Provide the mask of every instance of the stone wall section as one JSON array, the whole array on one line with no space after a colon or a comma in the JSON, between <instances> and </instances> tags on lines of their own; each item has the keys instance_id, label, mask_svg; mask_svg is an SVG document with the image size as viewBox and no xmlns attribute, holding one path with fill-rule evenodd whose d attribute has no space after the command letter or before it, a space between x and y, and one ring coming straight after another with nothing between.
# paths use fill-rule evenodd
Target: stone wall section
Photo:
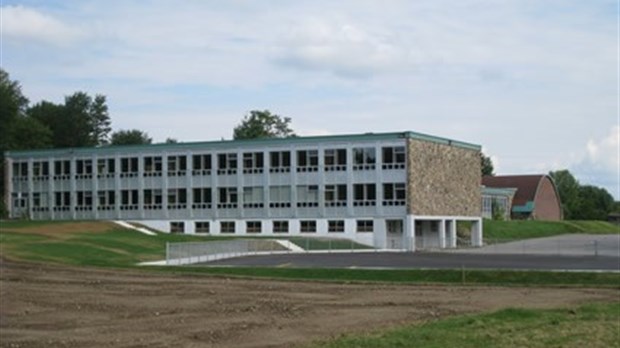
<instances>
[{"instance_id":1,"label":"stone wall section","mask_svg":"<svg viewBox=\"0 0 620 348\"><path fill-rule=\"evenodd\" d=\"M481 216L481 178L480 151L449 145L414 139L408 139L407 184L407 191L408 195L407 210L409 214L420 215L460 216L477 217Z\"/></svg>"}]
</instances>

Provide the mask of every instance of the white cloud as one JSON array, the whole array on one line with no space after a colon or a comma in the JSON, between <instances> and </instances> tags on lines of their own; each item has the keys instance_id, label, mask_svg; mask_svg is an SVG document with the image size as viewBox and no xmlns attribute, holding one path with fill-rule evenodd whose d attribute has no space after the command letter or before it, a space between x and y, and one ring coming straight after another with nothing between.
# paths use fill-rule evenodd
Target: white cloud
<instances>
[{"instance_id":1,"label":"white cloud","mask_svg":"<svg viewBox=\"0 0 620 348\"><path fill-rule=\"evenodd\" d=\"M396 45L392 37L371 32L357 25L341 19L334 19L330 20L310 18L295 26L281 42L277 62L290 67L306 70L326 71L340 76L355 77L364 77L402 67L407 58L408 54Z\"/></svg>"},{"instance_id":2,"label":"white cloud","mask_svg":"<svg viewBox=\"0 0 620 348\"><path fill-rule=\"evenodd\" d=\"M34 9L19 5L17 6L5 6L0 8L2 12L2 35L8 38L13 38L19 40L31 40L48 43L56 45L65 45L85 37L85 33L76 28L66 24L50 15L41 12Z\"/></svg>"}]
</instances>

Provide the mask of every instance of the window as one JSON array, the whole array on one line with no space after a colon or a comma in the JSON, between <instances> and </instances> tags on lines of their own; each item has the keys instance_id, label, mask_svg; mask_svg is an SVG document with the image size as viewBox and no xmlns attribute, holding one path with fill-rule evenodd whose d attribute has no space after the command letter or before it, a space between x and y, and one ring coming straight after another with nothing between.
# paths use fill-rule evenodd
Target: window
<instances>
[{"instance_id":1,"label":"window","mask_svg":"<svg viewBox=\"0 0 620 348\"><path fill-rule=\"evenodd\" d=\"M401 206L406 204L406 194L405 183L383 183L383 206Z\"/></svg>"},{"instance_id":2,"label":"window","mask_svg":"<svg viewBox=\"0 0 620 348\"><path fill-rule=\"evenodd\" d=\"M93 170L92 160L91 159L88 159L84 160L76 160L76 171L75 178L78 179L90 179L92 178Z\"/></svg>"},{"instance_id":3,"label":"window","mask_svg":"<svg viewBox=\"0 0 620 348\"><path fill-rule=\"evenodd\" d=\"M209 221L196 221L195 224L195 232L198 233L210 233L210 225Z\"/></svg>"},{"instance_id":4,"label":"window","mask_svg":"<svg viewBox=\"0 0 620 348\"><path fill-rule=\"evenodd\" d=\"M175 221L171 221L173 222L170 222L170 232L173 233L184 233L185 231L185 226L184 222Z\"/></svg>"},{"instance_id":5,"label":"window","mask_svg":"<svg viewBox=\"0 0 620 348\"><path fill-rule=\"evenodd\" d=\"M211 154L200 154L198 155L193 155L192 158L193 168L192 175L211 175L211 167L212 169L211 160Z\"/></svg>"},{"instance_id":6,"label":"window","mask_svg":"<svg viewBox=\"0 0 620 348\"><path fill-rule=\"evenodd\" d=\"M138 208L138 190L121 190L121 204L120 209L123 210L137 210Z\"/></svg>"},{"instance_id":7,"label":"window","mask_svg":"<svg viewBox=\"0 0 620 348\"><path fill-rule=\"evenodd\" d=\"M326 149L324 152L325 171L345 171L347 162L346 159L346 149Z\"/></svg>"},{"instance_id":8,"label":"window","mask_svg":"<svg viewBox=\"0 0 620 348\"><path fill-rule=\"evenodd\" d=\"M167 161L167 166L168 176L185 176L187 168L187 157L183 155L179 155L177 156L168 156Z\"/></svg>"},{"instance_id":9,"label":"window","mask_svg":"<svg viewBox=\"0 0 620 348\"><path fill-rule=\"evenodd\" d=\"M219 199L218 208L223 209L228 209L237 208L238 201L237 188L235 187L219 187Z\"/></svg>"},{"instance_id":10,"label":"window","mask_svg":"<svg viewBox=\"0 0 620 348\"><path fill-rule=\"evenodd\" d=\"M48 180L49 178L49 163L47 162L33 162L33 180L35 181Z\"/></svg>"},{"instance_id":11,"label":"window","mask_svg":"<svg viewBox=\"0 0 620 348\"><path fill-rule=\"evenodd\" d=\"M81 211L92 210L93 206L93 198L92 191L77 191L76 194L77 197L76 208L77 211Z\"/></svg>"},{"instance_id":12,"label":"window","mask_svg":"<svg viewBox=\"0 0 620 348\"><path fill-rule=\"evenodd\" d=\"M356 231L361 233L366 232L373 232L374 228L373 220L357 220L357 229Z\"/></svg>"},{"instance_id":13,"label":"window","mask_svg":"<svg viewBox=\"0 0 620 348\"><path fill-rule=\"evenodd\" d=\"M263 186L259 187L243 187L243 208L264 208L264 201Z\"/></svg>"},{"instance_id":14,"label":"window","mask_svg":"<svg viewBox=\"0 0 620 348\"><path fill-rule=\"evenodd\" d=\"M291 188L288 186L270 186L270 208L287 208L291 207Z\"/></svg>"},{"instance_id":15,"label":"window","mask_svg":"<svg viewBox=\"0 0 620 348\"><path fill-rule=\"evenodd\" d=\"M297 172L313 172L318 171L318 150L298 150L297 153Z\"/></svg>"},{"instance_id":16,"label":"window","mask_svg":"<svg viewBox=\"0 0 620 348\"><path fill-rule=\"evenodd\" d=\"M344 220L328 220L328 233L335 233L344 232L345 230L345 224Z\"/></svg>"},{"instance_id":17,"label":"window","mask_svg":"<svg viewBox=\"0 0 620 348\"><path fill-rule=\"evenodd\" d=\"M148 189L144 190L144 209L149 210L158 209L162 209L162 190L160 189Z\"/></svg>"},{"instance_id":18,"label":"window","mask_svg":"<svg viewBox=\"0 0 620 348\"><path fill-rule=\"evenodd\" d=\"M121 158L121 170L120 177L133 177L137 176L138 172L138 158L134 157L130 158Z\"/></svg>"},{"instance_id":19,"label":"window","mask_svg":"<svg viewBox=\"0 0 620 348\"><path fill-rule=\"evenodd\" d=\"M376 205L376 184L353 184L354 196L354 203L353 201L354 206L372 206Z\"/></svg>"},{"instance_id":20,"label":"window","mask_svg":"<svg viewBox=\"0 0 620 348\"><path fill-rule=\"evenodd\" d=\"M382 169L405 169L405 147L401 146L397 147L382 147L382 153L383 161Z\"/></svg>"},{"instance_id":21,"label":"window","mask_svg":"<svg viewBox=\"0 0 620 348\"><path fill-rule=\"evenodd\" d=\"M218 174L222 175L226 174L233 175L237 173L237 153L226 153L224 154L218 154Z\"/></svg>"},{"instance_id":22,"label":"window","mask_svg":"<svg viewBox=\"0 0 620 348\"><path fill-rule=\"evenodd\" d=\"M325 185L325 206L329 207L346 206L347 204L347 187L343 183L338 185Z\"/></svg>"},{"instance_id":23,"label":"window","mask_svg":"<svg viewBox=\"0 0 620 348\"><path fill-rule=\"evenodd\" d=\"M199 187L201 188L193 188L193 200L192 209L211 209L212 205L212 193L211 188Z\"/></svg>"},{"instance_id":24,"label":"window","mask_svg":"<svg viewBox=\"0 0 620 348\"><path fill-rule=\"evenodd\" d=\"M291 156L290 152L286 151L281 151L277 152L270 152L270 172L275 173L279 173L290 172L291 160Z\"/></svg>"},{"instance_id":25,"label":"window","mask_svg":"<svg viewBox=\"0 0 620 348\"><path fill-rule=\"evenodd\" d=\"M185 209L187 206L187 190L184 188L180 189L179 188L175 189L168 189L168 202L167 209Z\"/></svg>"},{"instance_id":26,"label":"window","mask_svg":"<svg viewBox=\"0 0 620 348\"><path fill-rule=\"evenodd\" d=\"M42 211L48 211L48 194L45 192L34 192L33 195L33 208L32 206L33 211L37 212Z\"/></svg>"},{"instance_id":27,"label":"window","mask_svg":"<svg viewBox=\"0 0 620 348\"><path fill-rule=\"evenodd\" d=\"M371 170L375 169L376 157L375 148L367 148L353 148L353 159L354 161L353 166L353 170Z\"/></svg>"},{"instance_id":28,"label":"window","mask_svg":"<svg viewBox=\"0 0 620 348\"><path fill-rule=\"evenodd\" d=\"M316 221L314 220L301 220L300 223L300 232L305 233L315 233L316 231Z\"/></svg>"},{"instance_id":29,"label":"window","mask_svg":"<svg viewBox=\"0 0 620 348\"><path fill-rule=\"evenodd\" d=\"M100 178L110 178L114 177L115 169L115 159L113 158L103 158L97 160L97 177Z\"/></svg>"},{"instance_id":30,"label":"window","mask_svg":"<svg viewBox=\"0 0 620 348\"><path fill-rule=\"evenodd\" d=\"M26 181L28 176L28 163L26 162L15 162L17 163L13 163L13 173L12 173L14 181Z\"/></svg>"},{"instance_id":31,"label":"window","mask_svg":"<svg viewBox=\"0 0 620 348\"><path fill-rule=\"evenodd\" d=\"M297 187L297 207L318 207L319 203L319 190L317 185L301 185Z\"/></svg>"},{"instance_id":32,"label":"window","mask_svg":"<svg viewBox=\"0 0 620 348\"><path fill-rule=\"evenodd\" d=\"M70 177L70 161L68 160L63 160L59 161L55 161L54 164L54 180L68 180ZM26 175L28 174L23 174Z\"/></svg>"},{"instance_id":33,"label":"window","mask_svg":"<svg viewBox=\"0 0 620 348\"><path fill-rule=\"evenodd\" d=\"M263 157L264 157L262 152L255 152L251 153L243 153L243 174L254 174L263 173L264 162Z\"/></svg>"},{"instance_id":34,"label":"window","mask_svg":"<svg viewBox=\"0 0 620 348\"><path fill-rule=\"evenodd\" d=\"M288 221L282 220L277 220L273 221L273 233L288 233L289 229L289 225Z\"/></svg>"},{"instance_id":35,"label":"window","mask_svg":"<svg viewBox=\"0 0 620 348\"><path fill-rule=\"evenodd\" d=\"M262 231L262 225L261 221L246 221L246 233L261 233Z\"/></svg>"},{"instance_id":36,"label":"window","mask_svg":"<svg viewBox=\"0 0 620 348\"><path fill-rule=\"evenodd\" d=\"M144 172L143 176L146 177L162 176L162 159L161 155L156 157L144 157L143 162L144 160Z\"/></svg>"},{"instance_id":37,"label":"window","mask_svg":"<svg viewBox=\"0 0 620 348\"><path fill-rule=\"evenodd\" d=\"M235 222L233 221L221 221L220 224L220 233L235 233Z\"/></svg>"},{"instance_id":38,"label":"window","mask_svg":"<svg viewBox=\"0 0 620 348\"><path fill-rule=\"evenodd\" d=\"M108 190L104 191L98 191L97 194L97 210L113 210L115 205L115 192L112 190Z\"/></svg>"},{"instance_id":39,"label":"window","mask_svg":"<svg viewBox=\"0 0 620 348\"><path fill-rule=\"evenodd\" d=\"M26 208L27 204L26 203L28 199L28 194L23 192L13 192L12 195L13 207L17 209L22 208ZM55 207L54 210L58 210Z\"/></svg>"},{"instance_id":40,"label":"window","mask_svg":"<svg viewBox=\"0 0 620 348\"><path fill-rule=\"evenodd\" d=\"M60 191L58 192L54 192L54 211L66 211L70 210L71 202L71 200L70 191Z\"/></svg>"}]
</instances>

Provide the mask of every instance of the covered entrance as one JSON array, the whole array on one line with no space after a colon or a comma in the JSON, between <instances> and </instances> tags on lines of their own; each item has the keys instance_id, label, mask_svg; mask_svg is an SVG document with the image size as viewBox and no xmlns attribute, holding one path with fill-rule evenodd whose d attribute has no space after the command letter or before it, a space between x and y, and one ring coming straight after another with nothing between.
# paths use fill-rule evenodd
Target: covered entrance
<instances>
[{"instance_id":1,"label":"covered entrance","mask_svg":"<svg viewBox=\"0 0 620 348\"><path fill-rule=\"evenodd\" d=\"M386 220L386 230L387 234L386 243L386 249L403 249L404 245L403 240L403 230L404 232L403 224L403 220Z\"/></svg>"}]
</instances>

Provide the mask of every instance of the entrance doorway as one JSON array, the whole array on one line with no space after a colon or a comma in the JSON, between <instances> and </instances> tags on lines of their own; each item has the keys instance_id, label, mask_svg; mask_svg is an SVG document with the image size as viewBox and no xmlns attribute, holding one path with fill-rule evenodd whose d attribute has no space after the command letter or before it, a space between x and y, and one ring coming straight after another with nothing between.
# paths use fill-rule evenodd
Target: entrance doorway
<instances>
[{"instance_id":1,"label":"entrance doorway","mask_svg":"<svg viewBox=\"0 0 620 348\"><path fill-rule=\"evenodd\" d=\"M403 220L386 220L386 229L387 233L386 244L386 248L393 249L403 249Z\"/></svg>"}]
</instances>

